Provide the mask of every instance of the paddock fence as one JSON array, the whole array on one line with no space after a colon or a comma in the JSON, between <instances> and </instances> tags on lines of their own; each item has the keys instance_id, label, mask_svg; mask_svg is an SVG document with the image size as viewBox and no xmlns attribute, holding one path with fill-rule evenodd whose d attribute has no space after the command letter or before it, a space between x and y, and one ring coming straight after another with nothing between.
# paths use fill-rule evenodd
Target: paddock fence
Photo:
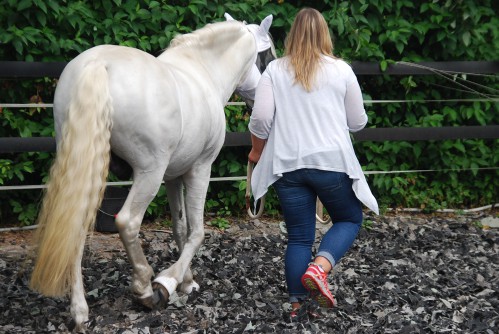
<instances>
[{"instance_id":1,"label":"paddock fence","mask_svg":"<svg viewBox=\"0 0 499 334\"><path fill-rule=\"evenodd\" d=\"M481 75L496 76L499 72L499 61L452 61L448 62L428 62L414 63L400 62L389 64L385 70L381 70L379 63L363 62L352 62L352 67L357 76L368 76L379 75L402 76L436 75L450 77L457 75ZM441 140L474 139L499 139L499 125L491 124L482 126L409 127L399 128L366 128L352 135L355 141L418 141ZM61 62L38 62L0 61L0 79L22 80L47 77L52 78L58 78L67 63ZM0 154L28 152L54 152L56 148L55 139L51 137L33 137L29 138L17 137L2 137L0 141ZM498 103L499 97L496 95L471 99L431 100L365 100L364 104L417 103L441 103L454 102L467 103L487 101ZM246 132L227 132L224 144L227 147L242 147L251 145L250 133ZM13 103L0 101L0 108L29 108L36 107L53 108L52 104ZM430 172L438 170L427 169L428 170L378 171L365 171L366 174L412 173ZM45 185L18 185L16 186L0 186L0 190L44 189ZM246 179L246 175L234 177L219 177L211 178L210 181L237 181ZM121 182L108 182L108 185L131 185L131 180ZM479 168L484 170L499 169L497 166ZM245 105L241 102L229 102L229 105Z\"/></svg>"}]
</instances>

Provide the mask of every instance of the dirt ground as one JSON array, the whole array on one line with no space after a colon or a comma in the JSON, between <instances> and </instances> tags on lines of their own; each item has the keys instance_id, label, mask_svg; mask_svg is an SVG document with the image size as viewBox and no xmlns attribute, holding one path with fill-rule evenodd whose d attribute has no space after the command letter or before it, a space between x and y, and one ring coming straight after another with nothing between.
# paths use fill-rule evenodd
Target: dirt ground
<instances>
[{"instance_id":1,"label":"dirt ground","mask_svg":"<svg viewBox=\"0 0 499 334\"><path fill-rule=\"evenodd\" d=\"M336 268L330 279L331 288L338 302L337 307L331 310L318 310L320 318L311 320L303 313L299 322L288 322L289 306L284 279L283 258L286 245L285 229L278 222L265 219L256 222L241 218L230 219L230 229L222 231L207 226L205 243L192 262L192 269L201 290L190 295L173 294L166 309L150 311L135 302L129 292L130 266L118 235L94 232L89 236L83 263L83 273L90 312L89 333L491 333L496 333L499 326L499 230L481 226L478 221L490 212L471 215L414 215L397 213L386 216L365 217L370 223L361 232L354 246ZM46 298L29 290L28 283L31 264L28 256L32 231L0 233L0 333L67 333L72 329L68 298ZM151 223L145 224L141 234L142 244L148 260L156 272L172 264L179 257L169 229ZM318 239L329 226L318 225L317 234ZM316 308L311 302L307 307Z\"/></svg>"}]
</instances>

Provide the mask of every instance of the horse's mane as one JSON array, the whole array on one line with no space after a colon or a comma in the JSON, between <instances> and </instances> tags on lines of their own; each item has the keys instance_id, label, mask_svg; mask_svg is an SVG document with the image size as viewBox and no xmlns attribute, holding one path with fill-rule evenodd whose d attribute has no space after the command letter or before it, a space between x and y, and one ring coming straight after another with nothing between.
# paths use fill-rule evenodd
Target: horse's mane
<instances>
[{"instance_id":1,"label":"horse's mane","mask_svg":"<svg viewBox=\"0 0 499 334\"><path fill-rule=\"evenodd\" d=\"M190 33L178 35L171 41L168 49L179 47L194 47L201 46L208 41L214 40L212 37L231 30L236 31L243 28L244 24L238 21L223 21L221 22L209 24L204 27L194 31Z\"/></svg>"}]
</instances>

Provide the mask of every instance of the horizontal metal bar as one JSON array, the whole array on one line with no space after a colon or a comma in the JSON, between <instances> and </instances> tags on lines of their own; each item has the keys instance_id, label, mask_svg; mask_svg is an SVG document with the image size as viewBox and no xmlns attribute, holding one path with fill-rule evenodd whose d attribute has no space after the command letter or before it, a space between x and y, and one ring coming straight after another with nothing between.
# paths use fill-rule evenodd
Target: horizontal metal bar
<instances>
[{"instance_id":1,"label":"horizontal metal bar","mask_svg":"<svg viewBox=\"0 0 499 334\"><path fill-rule=\"evenodd\" d=\"M7 108L53 108L53 103L0 103L0 107ZM245 102L229 102L225 105L244 106Z\"/></svg>"},{"instance_id":2,"label":"horizontal metal bar","mask_svg":"<svg viewBox=\"0 0 499 334\"><path fill-rule=\"evenodd\" d=\"M32 78L47 77L58 78L67 64L67 62L35 62L13 61L0 61L0 78Z\"/></svg>"},{"instance_id":3,"label":"horizontal metal bar","mask_svg":"<svg viewBox=\"0 0 499 334\"><path fill-rule=\"evenodd\" d=\"M467 126L451 127L409 128L367 128L353 134L354 141L415 141L438 140L473 139L499 139L499 125L491 125L487 126ZM39 152L55 152L56 146L54 137L31 137L27 138L13 137L0 138L0 153ZM251 146L251 141L250 132L227 132L225 137L224 146L228 147L245 146Z\"/></svg>"},{"instance_id":4,"label":"horizontal metal bar","mask_svg":"<svg viewBox=\"0 0 499 334\"><path fill-rule=\"evenodd\" d=\"M0 186L0 191L5 190L27 190L44 189L48 187L44 184L40 185L27 185L5 186ZM236 181L246 180L246 176L237 176L235 177L216 177L210 178L210 182ZM131 186L133 183L133 181L115 181L111 182L106 182L106 186ZM162 185L164 182L162 180Z\"/></svg>"},{"instance_id":5,"label":"horizontal metal bar","mask_svg":"<svg viewBox=\"0 0 499 334\"><path fill-rule=\"evenodd\" d=\"M364 100L363 103L367 105L374 104L381 104L404 103L440 103L457 102L461 103L484 102L499 102L499 98L478 98L476 99L432 99L426 100L422 99L408 100ZM0 103L0 108L15 108L19 109L24 108L53 108L53 103L38 103L40 104L32 103ZM243 106L246 104L243 102L228 102L227 105L238 106Z\"/></svg>"},{"instance_id":6,"label":"horizontal metal bar","mask_svg":"<svg viewBox=\"0 0 499 334\"><path fill-rule=\"evenodd\" d=\"M355 141L417 141L440 140L473 139L499 139L499 125L489 125L487 126L464 126L430 127L395 128L366 128L358 132L353 134Z\"/></svg>"},{"instance_id":7,"label":"horizontal metal bar","mask_svg":"<svg viewBox=\"0 0 499 334\"><path fill-rule=\"evenodd\" d=\"M389 75L434 75L433 69L434 70L458 73L479 74L499 74L499 61L448 61L436 62L398 63L388 64L386 70L382 71L378 63L368 62L354 62L351 63L354 72L358 75L380 75L384 74ZM411 64L418 65L416 66L411 66Z\"/></svg>"},{"instance_id":8,"label":"horizontal metal bar","mask_svg":"<svg viewBox=\"0 0 499 334\"><path fill-rule=\"evenodd\" d=\"M26 138L16 137L4 137L0 139L0 153L10 153L33 152L55 152L56 148L55 138L51 137L30 137Z\"/></svg>"},{"instance_id":9,"label":"horizontal metal bar","mask_svg":"<svg viewBox=\"0 0 499 334\"><path fill-rule=\"evenodd\" d=\"M365 175L392 174L424 173L435 172L442 172L457 171L459 172L475 170L475 171L498 170L499 167L483 167L479 168L451 169L435 169L413 170L404 170L382 171L364 171ZM17 190L26 190L45 189L47 186L44 184L40 185L27 185L5 186L0 186L0 191ZM238 176L234 177L214 177L210 178L210 182L235 181L239 181L246 180L248 176ZM106 186L131 186L133 183L133 181L120 181L116 182L106 182Z\"/></svg>"},{"instance_id":10,"label":"horizontal metal bar","mask_svg":"<svg viewBox=\"0 0 499 334\"><path fill-rule=\"evenodd\" d=\"M424 127L412 128L366 128L353 134L354 141L415 141L438 140L473 139L499 139L499 125L490 125L488 126L468 126L446 127L432 127L428 128ZM228 132L226 135L224 146L251 146L250 132Z\"/></svg>"},{"instance_id":11,"label":"horizontal metal bar","mask_svg":"<svg viewBox=\"0 0 499 334\"><path fill-rule=\"evenodd\" d=\"M0 61L0 78L28 78L51 77L55 78L59 77L67 63L65 62L34 62L12 61ZM419 62L414 64L424 67L430 68L441 71L475 74L495 74L499 73L499 61L446 61L442 62ZM411 66L406 63L397 63L389 64L384 72L382 71L379 62L369 62L353 61L351 64L354 71L357 75L380 75L384 74L391 75L433 75L432 71L424 68Z\"/></svg>"}]
</instances>

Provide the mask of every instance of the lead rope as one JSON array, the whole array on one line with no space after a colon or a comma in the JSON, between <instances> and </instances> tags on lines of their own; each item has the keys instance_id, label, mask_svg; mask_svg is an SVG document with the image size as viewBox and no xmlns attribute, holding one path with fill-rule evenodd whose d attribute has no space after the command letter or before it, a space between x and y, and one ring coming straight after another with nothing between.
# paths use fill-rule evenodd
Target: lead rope
<instances>
[{"instance_id":1,"label":"lead rope","mask_svg":"<svg viewBox=\"0 0 499 334\"><path fill-rule=\"evenodd\" d=\"M319 199L320 198L317 198L316 205L316 221L322 224L326 225L330 223L331 222L331 218L330 216L327 220L323 220L322 218L323 212L323 206Z\"/></svg>"},{"instance_id":2,"label":"lead rope","mask_svg":"<svg viewBox=\"0 0 499 334\"><path fill-rule=\"evenodd\" d=\"M260 204L258 212L254 215L251 209L251 179L253 171L254 166L254 162L248 161L247 168L247 177L246 192L245 196L246 200L246 207L248 215L251 219L256 219L260 218L263 213L265 201L265 195L259 200Z\"/></svg>"}]
</instances>

